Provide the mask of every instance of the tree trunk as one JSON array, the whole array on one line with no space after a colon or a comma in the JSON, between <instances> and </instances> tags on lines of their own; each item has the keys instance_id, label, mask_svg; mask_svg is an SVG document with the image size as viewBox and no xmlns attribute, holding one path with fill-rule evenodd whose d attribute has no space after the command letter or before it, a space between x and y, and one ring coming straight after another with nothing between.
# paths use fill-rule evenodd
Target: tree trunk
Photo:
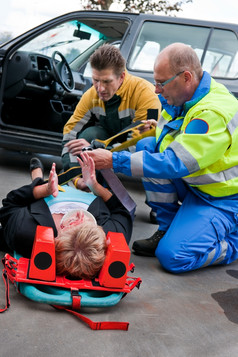
<instances>
[{"instance_id":1,"label":"tree trunk","mask_svg":"<svg viewBox=\"0 0 238 357\"><path fill-rule=\"evenodd\" d=\"M100 0L99 2L101 6L101 9L104 10L109 10L109 9L111 5L114 1L112 0Z\"/></svg>"}]
</instances>

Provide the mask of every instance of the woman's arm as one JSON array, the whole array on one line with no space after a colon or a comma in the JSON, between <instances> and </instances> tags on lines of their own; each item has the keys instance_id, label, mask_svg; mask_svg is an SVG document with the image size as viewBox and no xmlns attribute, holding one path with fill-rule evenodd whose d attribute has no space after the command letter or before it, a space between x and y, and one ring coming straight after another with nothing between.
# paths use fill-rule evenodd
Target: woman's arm
<instances>
[{"instance_id":1,"label":"woman's arm","mask_svg":"<svg viewBox=\"0 0 238 357\"><path fill-rule=\"evenodd\" d=\"M95 167L95 165L93 159L89 156L87 152L81 152L80 155L81 158L77 158L82 170L83 179L85 183L94 194L102 198L104 202L106 202L112 197L112 193L106 188L99 184L96 178Z\"/></svg>"},{"instance_id":2,"label":"woman's arm","mask_svg":"<svg viewBox=\"0 0 238 357\"><path fill-rule=\"evenodd\" d=\"M88 211L93 214L97 221L98 225L100 225L103 229L106 234L110 231L123 233L126 239L127 243L129 243L131 237L132 231L132 226L133 222L129 212L127 210L121 203L116 196L97 182L95 171L95 165L93 159L89 156L87 152L82 152L78 161L81 166L84 181L93 193L99 197L89 205Z\"/></svg>"},{"instance_id":3,"label":"woman's arm","mask_svg":"<svg viewBox=\"0 0 238 357\"><path fill-rule=\"evenodd\" d=\"M42 198L52 195L55 197L58 195L58 177L56 173L56 165L57 164L53 163L51 169L48 181L47 183L37 186L36 185L33 189L33 195L36 200Z\"/></svg>"}]
</instances>

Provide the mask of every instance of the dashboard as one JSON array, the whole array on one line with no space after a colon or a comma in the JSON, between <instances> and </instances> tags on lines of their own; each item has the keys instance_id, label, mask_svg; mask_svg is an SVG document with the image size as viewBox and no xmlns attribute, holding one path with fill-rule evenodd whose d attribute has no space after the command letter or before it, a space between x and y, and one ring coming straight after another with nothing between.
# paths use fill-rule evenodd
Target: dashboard
<instances>
[{"instance_id":1,"label":"dashboard","mask_svg":"<svg viewBox=\"0 0 238 357\"><path fill-rule=\"evenodd\" d=\"M65 97L75 97L82 96L83 90L86 84L86 82L82 74L73 70L72 73L74 84L73 89L69 91L66 91L59 82L54 69L53 58L32 52L18 51L11 57L8 67L7 76L5 84L4 97L11 98L21 95L26 96L32 96L42 94L56 99L62 99Z\"/></svg>"}]
</instances>

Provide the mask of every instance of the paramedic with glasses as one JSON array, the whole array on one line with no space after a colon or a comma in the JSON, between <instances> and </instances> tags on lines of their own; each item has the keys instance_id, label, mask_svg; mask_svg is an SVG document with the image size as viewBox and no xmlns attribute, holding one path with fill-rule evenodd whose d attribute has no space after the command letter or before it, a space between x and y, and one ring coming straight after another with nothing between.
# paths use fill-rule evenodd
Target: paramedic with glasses
<instances>
[{"instance_id":1,"label":"paramedic with glasses","mask_svg":"<svg viewBox=\"0 0 238 357\"><path fill-rule=\"evenodd\" d=\"M152 237L134 241L132 248L136 254L147 256L156 256L164 269L174 273L179 273L217 264L229 264L238 258L238 157L237 153L238 141L238 101L225 87L214 80L207 72L203 71L197 54L191 47L181 43L174 43L162 50L157 57L154 67L155 91L159 96L163 109L156 127L156 137L144 138L137 143L137 151L133 154L124 151L111 153L101 149L94 150L89 154L94 159L97 169L106 168L113 168L115 172L142 178L146 195L146 202L156 213L156 217L159 227Z\"/></svg>"}]
</instances>

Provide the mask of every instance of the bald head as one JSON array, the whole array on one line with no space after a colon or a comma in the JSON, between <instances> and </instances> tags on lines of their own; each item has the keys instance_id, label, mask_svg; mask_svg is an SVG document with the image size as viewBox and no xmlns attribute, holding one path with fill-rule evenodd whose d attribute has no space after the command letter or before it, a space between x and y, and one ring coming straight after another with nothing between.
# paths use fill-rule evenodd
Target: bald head
<instances>
[{"instance_id":1,"label":"bald head","mask_svg":"<svg viewBox=\"0 0 238 357\"><path fill-rule=\"evenodd\" d=\"M195 51L190 47L182 43L173 43L162 50L156 58L154 68L154 79L156 84L155 88L155 92L162 95L169 105L180 106L191 99L197 88L198 87L203 75L203 71L198 57Z\"/></svg>"},{"instance_id":2,"label":"bald head","mask_svg":"<svg viewBox=\"0 0 238 357\"><path fill-rule=\"evenodd\" d=\"M173 43L162 50L157 57L155 61L155 67L159 66L162 62L163 64L166 62L168 66L171 73L178 73L184 71L189 71L200 81L203 75L203 71L198 57L195 51L189 46L182 43Z\"/></svg>"}]
</instances>

